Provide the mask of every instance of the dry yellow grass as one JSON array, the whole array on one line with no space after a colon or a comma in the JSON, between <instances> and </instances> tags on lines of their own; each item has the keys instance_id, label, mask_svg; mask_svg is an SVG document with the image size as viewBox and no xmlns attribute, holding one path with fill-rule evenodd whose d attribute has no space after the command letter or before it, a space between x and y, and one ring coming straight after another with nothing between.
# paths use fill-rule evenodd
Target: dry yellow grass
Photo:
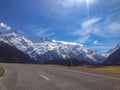
<instances>
[{"instance_id":1,"label":"dry yellow grass","mask_svg":"<svg viewBox=\"0 0 120 90\"><path fill-rule=\"evenodd\" d=\"M3 76L5 71L4 68L0 67L0 77Z\"/></svg>"},{"instance_id":2,"label":"dry yellow grass","mask_svg":"<svg viewBox=\"0 0 120 90\"><path fill-rule=\"evenodd\" d=\"M120 77L120 66L103 66L99 67L89 66L75 66L77 67L73 67L73 69L85 71L96 73L107 75Z\"/></svg>"},{"instance_id":3,"label":"dry yellow grass","mask_svg":"<svg viewBox=\"0 0 120 90\"><path fill-rule=\"evenodd\" d=\"M93 73L106 75L111 76L120 77L120 66L101 66L97 67L88 65L87 67L87 65L83 66L78 66L72 67L64 66L56 65L52 65L52 66L66 68L73 69L82 71L89 72Z\"/></svg>"}]
</instances>

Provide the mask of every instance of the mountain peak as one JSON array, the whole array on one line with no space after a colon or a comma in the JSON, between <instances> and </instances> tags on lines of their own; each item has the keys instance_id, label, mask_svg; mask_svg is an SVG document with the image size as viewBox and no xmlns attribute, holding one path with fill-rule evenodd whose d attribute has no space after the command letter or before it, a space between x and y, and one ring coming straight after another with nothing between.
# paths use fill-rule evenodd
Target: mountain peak
<instances>
[{"instance_id":1,"label":"mountain peak","mask_svg":"<svg viewBox=\"0 0 120 90\"><path fill-rule=\"evenodd\" d=\"M120 43L118 43L115 48L109 50L107 53L109 55L113 53L119 48L120 48Z\"/></svg>"},{"instance_id":2,"label":"mountain peak","mask_svg":"<svg viewBox=\"0 0 120 90\"><path fill-rule=\"evenodd\" d=\"M118 43L116 47L119 48L120 47L120 43Z\"/></svg>"},{"instance_id":3,"label":"mountain peak","mask_svg":"<svg viewBox=\"0 0 120 90\"><path fill-rule=\"evenodd\" d=\"M114 52L110 54L108 58L105 60L104 64L113 65L120 65L120 47L118 47ZM117 46L119 46L118 44Z\"/></svg>"}]
</instances>

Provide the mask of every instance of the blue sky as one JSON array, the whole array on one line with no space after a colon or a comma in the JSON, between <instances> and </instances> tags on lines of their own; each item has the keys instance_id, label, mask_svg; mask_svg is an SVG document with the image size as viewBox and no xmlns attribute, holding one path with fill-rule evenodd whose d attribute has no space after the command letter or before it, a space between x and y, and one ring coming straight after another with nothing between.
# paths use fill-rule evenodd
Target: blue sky
<instances>
[{"instance_id":1,"label":"blue sky","mask_svg":"<svg viewBox=\"0 0 120 90\"><path fill-rule=\"evenodd\" d=\"M28 37L37 37L46 36L52 39L70 42L76 42L90 48L97 50L101 52L105 52L110 49L116 46L116 44L120 43L120 0L0 0L0 22L6 24L12 28L18 31L24 35Z\"/></svg>"}]
</instances>

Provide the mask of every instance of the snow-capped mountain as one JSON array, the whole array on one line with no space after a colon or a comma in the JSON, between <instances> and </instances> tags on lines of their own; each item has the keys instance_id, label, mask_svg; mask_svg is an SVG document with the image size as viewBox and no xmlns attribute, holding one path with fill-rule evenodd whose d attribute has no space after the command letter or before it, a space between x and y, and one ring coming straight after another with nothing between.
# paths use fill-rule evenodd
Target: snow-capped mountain
<instances>
[{"instance_id":1,"label":"snow-capped mountain","mask_svg":"<svg viewBox=\"0 0 120 90\"><path fill-rule=\"evenodd\" d=\"M120 65L120 47L117 49L111 54L109 56L105 61L104 64L111 65Z\"/></svg>"},{"instance_id":2,"label":"snow-capped mountain","mask_svg":"<svg viewBox=\"0 0 120 90\"><path fill-rule=\"evenodd\" d=\"M117 45L115 48L111 49L107 52L108 56L115 52L116 50L120 48L120 43L118 44Z\"/></svg>"},{"instance_id":3,"label":"snow-capped mountain","mask_svg":"<svg viewBox=\"0 0 120 90\"><path fill-rule=\"evenodd\" d=\"M37 41L34 41L30 40L19 34L15 31L10 29L0 28L0 39L2 39L6 42L8 42L12 44L18 48L20 50L27 54L33 59L37 62L44 63L49 62L47 61L52 60L69 59L76 59L80 61L84 61L84 60L90 63L100 63L104 62L105 58L105 57L101 55L101 54L90 49L84 47L75 43L72 43L60 41L50 40L45 38L43 39L38 39L38 43Z\"/></svg>"}]
</instances>

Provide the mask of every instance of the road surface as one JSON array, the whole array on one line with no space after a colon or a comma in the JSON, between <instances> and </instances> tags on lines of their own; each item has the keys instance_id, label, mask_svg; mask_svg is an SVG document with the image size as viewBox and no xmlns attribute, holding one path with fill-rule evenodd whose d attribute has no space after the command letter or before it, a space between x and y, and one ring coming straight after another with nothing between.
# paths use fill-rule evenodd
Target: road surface
<instances>
[{"instance_id":1,"label":"road surface","mask_svg":"<svg viewBox=\"0 0 120 90\"><path fill-rule=\"evenodd\" d=\"M120 90L120 78L109 77L100 75L97 75L92 73L88 73L80 71L73 70L61 68L59 67L55 67L44 65L37 65L19 64L6 64L0 63L0 66L3 66L6 70L6 71L5 75L1 78L0 79L0 90Z\"/></svg>"}]
</instances>

